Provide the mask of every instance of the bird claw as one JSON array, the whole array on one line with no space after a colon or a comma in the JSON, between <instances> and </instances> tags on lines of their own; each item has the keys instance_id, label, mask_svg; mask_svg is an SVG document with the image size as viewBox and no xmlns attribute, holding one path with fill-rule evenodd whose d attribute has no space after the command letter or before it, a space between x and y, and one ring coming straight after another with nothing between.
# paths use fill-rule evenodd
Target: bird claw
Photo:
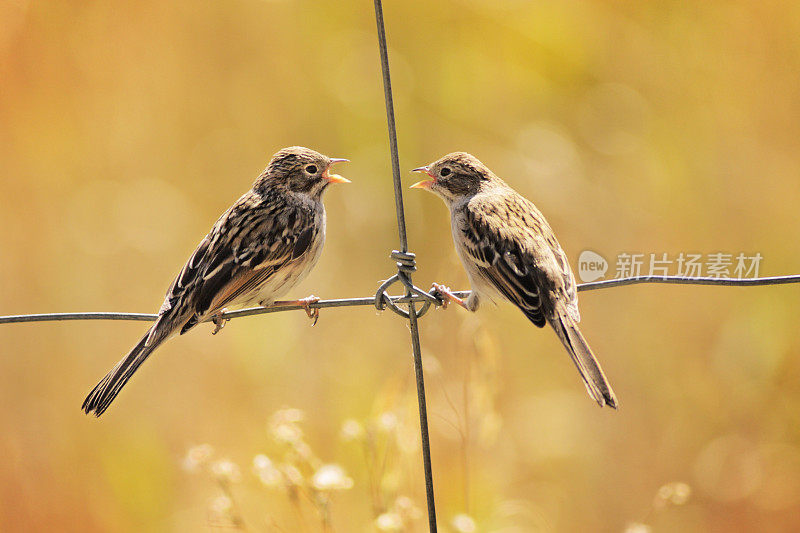
<instances>
[{"instance_id":1,"label":"bird claw","mask_svg":"<svg viewBox=\"0 0 800 533\"><path fill-rule=\"evenodd\" d=\"M316 324L319 318L320 314L320 309L317 307L311 309L310 305L318 303L320 300L320 298L313 295L298 300L298 304L302 306L306 313L309 318L313 320L312 327Z\"/></svg>"},{"instance_id":2,"label":"bird claw","mask_svg":"<svg viewBox=\"0 0 800 533\"><path fill-rule=\"evenodd\" d=\"M441 301L442 308L447 309L450 303L455 303L468 310L469 310L465 302L454 294L449 287L434 282L430 291L431 295Z\"/></svg>"},{"instance_id":3,"label":"bird claw","mask_svg":"<svg viewBox=\"0 0 800 533\"><path fill-rule=\"evenodd\" d=\"M224 319L222 315L228 310L222 309L220 313L212 316L212 322L215 326L215 328L212 332L212 335L215 335L224 328L229 319L225 318Z\"/></svg>"},{"instance_id":4,"label":"bird claw","mask_svg":"<svg viewBox=\"0 0 800 533\"><path fill-rule=\"evenodd\" d=\"M449 304L452 300L452 294L449 288L443 285L437 283L433 283L431 288L430 293L433 297L441 301L441 305L443 309L447 309Z\"/></svg>"},{"instance_id":5,"label":"bird claw","mask_svg":"<svg viewBox=\"0 0 800 533\"><path fill-rule=\"evenodd\" d=\"M319 308L312 308L311 305L318 303L321 299L313 295L298 300L284 301L276 301L271 305L278 306L299 306L304 309L309 318L313 320L312 327L316 324L319 318L320 312Z\"/></svg>"}]
</instances>

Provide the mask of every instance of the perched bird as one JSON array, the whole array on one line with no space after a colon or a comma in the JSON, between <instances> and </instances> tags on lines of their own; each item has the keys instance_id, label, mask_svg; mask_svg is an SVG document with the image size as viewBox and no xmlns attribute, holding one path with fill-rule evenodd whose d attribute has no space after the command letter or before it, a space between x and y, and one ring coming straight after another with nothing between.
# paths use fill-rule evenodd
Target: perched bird
<instances>
[{"instance_id":1,"label":"perched bird","mask_svg":"<svg viewBox=\"0 0 800 533\"><path fill-rule=\"evenodd\" d=\"M248 192L239 198L217 221L198 246L169 288L157 319L138 343L90 392L82 406L84 411L100 417L133 374L160 344L176 333L183 334L201 322L212 321L216 326L214 334L224 325L222 314L227 306L240 306L256 303L263 306L278 304L303 306L315 323L320 309L309 307L319 299L313 296L301 300L281 302L276 301L306 276L318 260L325 240L326 215L321 196L331 183L350 183L346 178L330 173L331 164L348 160L329 158L305 147L288 147L277 152Z\"/></svg>"},{"instance_id":2,"label":"perched bird","mask_svg":"<svg viewBox=\"0 0 800 533\"><path fill-rule=\"evenodd\" d=\"M515 191L471 154L456 151L431 164L413 170L428 174L431 179L418 182L410 187L429 190L442 198L450 209L452 232L458 254L466 270L472 290L465 302L457 297L445 286L434 284L433 290L446 303L452 301L474 312L483 300L507 299L519 308L529 320L541 328L548 322L567 349L583 380L590 396L601 406L617 407L617 400L605 375L578 327L580 319L575 280L566 256L546 220L534 204Z\"/></svg>"}]
</instances>

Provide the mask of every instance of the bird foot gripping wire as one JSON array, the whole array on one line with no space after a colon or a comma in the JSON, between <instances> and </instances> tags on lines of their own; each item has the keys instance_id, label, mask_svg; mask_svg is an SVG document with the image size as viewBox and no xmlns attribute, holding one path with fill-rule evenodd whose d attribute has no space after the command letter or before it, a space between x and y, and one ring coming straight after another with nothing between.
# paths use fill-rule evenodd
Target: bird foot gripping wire
<instances>
[{"instance_id":1,"label":"bird foot gripping wire","mask_svg":"<svg viewBox=\"0 0 800 533\"><path fill-rule=\"evenodd\" d=\"M385 291L393 284L399 282L405 286L406 290L406 296L421 296L424 300L422 307L415 311L415 316L418 318L424 315L429 309L432 304L437 306L442 305L441 301L425 291L415 286L411 281L410 274L416 271L415 258L415 254L408 252L402 252L394 249L391 254L392 259L396 261L398 272L381 284L376 293L374 303L375 307L379 310L383 310L387 307L394 312L405 318L410 318L409 311L399 307Z\"/></svg>"},{"instance_id":2,"label":"bird foot gripping wire","mask_svg":"<svg viewBox=\"0 0 800 533\"><path fill-rule=\"evenodd\" d=\"M312 327L317 324L320 314L320 308L315 306L317 304L322 300L313 294L309 296L298 300L284 301L277 301L273 303L273 306L280 306L284 307L293 306L300 306L312 321Z\"/></svg>"},{"instance_id":3,"label":"bird foot gripping wire","mask_svg":"<svg viewBox=\"0 0 800 533\"><path fill-rule=\"evenodd\" d=\"M319 318L320 314L320 309L317 307L312 308L311 304L317 304L321 299L313 294L305 298L299 300L308 317L312 320L312 327L316 324Z\"/></svg>"},{"instance_id":4,"label":"bird foot gripping wire","mask_svg":"<svg viewBox=\"0 0 800 533\"><path fill-rule=\"evenodd\" d=\"M215 325L215 329L212 331L212 335L215 335L221 331L225 326L229 319L224 317L224 316L228 309L222 309L219 313L212 316L211 321Z\"/></svg>"},{"instance_id":5,"label":"bird foot gripping wire","mask_svg":"<svg viewBox=\"0 0 800 533\"><path fill-rule=\"evenodd\" d=\"M448 287L437 283L433 283L430 293L432 296L438 300L443 309L446 309L450 303L455 303L465 309L470 310L465 301L459 297Z\"/></svg>"}]
</instances>

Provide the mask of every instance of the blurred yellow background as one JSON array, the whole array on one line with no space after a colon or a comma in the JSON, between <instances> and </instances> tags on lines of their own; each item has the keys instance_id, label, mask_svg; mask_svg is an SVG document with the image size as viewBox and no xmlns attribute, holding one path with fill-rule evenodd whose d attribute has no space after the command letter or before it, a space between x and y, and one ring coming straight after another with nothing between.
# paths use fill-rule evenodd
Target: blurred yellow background
<instances>
[{"instance_id":1,"label":"blurred yellow background","mask_svg":"<svg viewBox=\"0 0 800 533\"><path fill-rule=\"evenodd\" d=\"M372 2L248 1L6 1L0 4L0 161L3 199L0 215L0 314L78 310L156 312L168 284L215 219L246 189L278 148L298 143L353 162L337 169L354 182L327 192L328 242L319 266L293 295L369 296L394 269L388 254L397 242ZM612 261L618 253L760 252L762 275L800 273L800 4L793 2L574 2L449 0L385 2L403 176L407 185L419 178L404 172L454 150L471 151L545 212L576 269L579 251L590 248ZM208 324L159 348L101 420L85 417L79 408L86 393L136 341L147 326L134 322L72 322L0 325L0 531L204 531L235 527L256 531L425 531L424 494L407 323L392 314L363 308L326 310L313 330L302 311L239 319L214 338ZM473 317L457 307L421 319L439 519L442 531L790 531L800 529L800 286L751 288L635 286L581 294L583 329L622 401L619 412L596 408L552 331L539 331L511 306L487 307ZM405 190L410 246L418 256L417 285L436 281L466 289L466 279L452 248L446 209L432 194Z\"/></svg>"}]
</instances>

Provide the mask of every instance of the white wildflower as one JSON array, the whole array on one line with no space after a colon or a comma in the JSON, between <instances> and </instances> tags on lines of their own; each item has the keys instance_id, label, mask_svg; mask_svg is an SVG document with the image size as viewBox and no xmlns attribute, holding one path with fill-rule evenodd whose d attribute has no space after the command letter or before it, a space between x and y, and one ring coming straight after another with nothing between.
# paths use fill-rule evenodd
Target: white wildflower
<instances>
[{"instance_id":1,"label":"white wildflower","mask_svg":"<svg viewBox=\"0 0 800 533\"><path fill-rule=\"evenodd\" d=\"M271 432L274 439L279 442L295 445L301 441L303 437L302 431L299 427L292 423L282 423L284 422L271 426Z\"/></svg>"},{"instance_id":2,"label":"white wildflower","mask_svg":"<svg viewBox=\"0 0 800 533\"><path fill-rule=\"evenodd\" d=\"M364 435L364 428L357 420L349 419L343 423L340 433L341 439L348 442L361 439Z\"/></svg>"},{"instance_id":3,"label":"white wildflower","mask_svg":"<svg viewBox=\"0 0 800 533\"><path fill-rule=\"evenodd\" d=\"M416 455L420 449L420 438L416 428L411 425L406 424L398 425L395 435L395 438L397 445L399 451L407 455Z\"/></svg>"},{"instance_id":4,"label":"white wildflower","mask_svg":"<svg viewBox=\"0 0 800 533\"><path fill-rule=\"evenodd\" d=\"M393 431L397 427L398 423L398 418L394 413L390 412L384 412L379 416L378 421L378 425L379 429L387 433Z\"/></svg>"},{"instance_id":5,"label":"white wildflower","mask_svg":"<svg viewBox=\"0 0 800 533\"><path fill-rule=\"evenodd\" d=\"M394 512L387 512L378 516L375 521L375 526L379 531L397 532L403 530L403 521L400 515Z\"/></svg>"},{"instance_id":6,"label":"white wildflower","mask_svg":"<svg viewBox=\"0 0 800 533\"><path fill-rule=\"evenodd\" d=\"M226 459L220 460L213 463L211 470L214 475L220 480L235 483L241 481L241 473L238 465Z\"/></svg>"},{"instance_id":7,"label":"white wildflower","mask_svg":"<svg viewBox=\"0 0 800 533\"><path fill-rule=\"evenodd\" d=\"M436 375L440 374L442 370L442 366L439 360L435 356L427 355L423 357L423 363L426 375Z\"/></svg>"},{"instance_id":8,"label":"white wildflower","mask_svg":"<svg viewBox=\"0 0 800 533\"><path fill-rule=\"evenodd\" d=\"M395 499L392 508L393 510L407 520L414 520L419 519L422 515L421 511L414 503L412 499L406 496L400 496Z\"/></svg>"},{"instance_id":9,"label":"white wildflower","mask_svg":"<svg viewBox=\"0 0 800 533\"><path fill-rule=\"evenodd\" d=\"M212 513L218 516L228 516L233 509L233 503L229 496L224 495L220 495L212 500L210 507Z\"/></svg>"},{"instance_id":10,"label":"white wildflower","mask_svg":"<svg viewBox=\"0 0 800 533\"><path fill-rule=\"evenodd\" d=\"M353 484L352 478L348 477L341 466L333 464L327 464L319 468L312 477L312 484L316 489L321 491L344 490L352 488Z\"/></svg>"},{"instance_id":11,"label":"white wildflower","mask_svg":"<svg viewBox=\"0 0 800 533\"><path fill-rule=\"evenodd\" d=\"M263 454L257 454L253 459L253 468L255 472L265 469L269 468L274 467L273 463L269 457Z\"/></svg>"},{"instance_id":12,"label":"white wildflower","mask_svg":"<svg viewBox=\"0 0 800 533\"><path fill-rule=\"evenodd\" d=\"M183 468L188 471L196 471L201 466L207 463L213 454L213 449L211 445L207 444L202 444L188 449L186 456L183 461Z\"/></svg>"},{"instance_id":13,"label":"white wildflower","mask_svg":"<svg viewBox=\"0 0 800 533\"><path fill-rule=\"evenodd\" d=\"M692 491L690 486L688 484L681 482L675 482L673 489L673 493L670 499L671 503L675 505L682 505L686 503L689 499Z\"/></svg>"},{"instance_id":14,"label":"white wildflower","mask_svg":"<svg viewBox=\"0 0 800 533\"><path fill-rule=\"evenodd\" d=\"M293 408L284 408L274 413L270 419L269 424L270 433L276 441L293 445L297 444L302 440L303 432L297 424L305 418L303 411Z\"/></svg>"},{"instance_id":15,"label":"white wildflower","mask_svg":"<svg viewBox=\"0 0 800 533\"><path fill-rule=\"evenodd\" d=\"M270 487L277 487L283 480L283 476L270 459L266 455L261 454L254 456L253 463L253 471L264 485Z\"/></svg>"},{"instance_id":16,"label":"white wildflower","mask_svg":"<svg viewBox=\"0 0 800 533\"><path fill-rule=\"evenodd\" d=\"M475 521L469 516L465 514L459 514L454 516L451 522L451 525L456 532L461 533L474 533L477 529Z\"/></svg>"},{"instance_id":17,"label":"white wildflower","mask_svg":"<svg viewBox=\"0 0 800 533\"><path fill-rule=\"evenodd\" d=\"M275 412L270 419L271 424L278 425L276 424L286 423L295 424L304 420L305 416L302 410L295 408L284 408Z\"/></svg>"},{"instance_id":18,"label":"white wildflower","mask_svg":"<svg viewBox=\"0 0 800 533\"><path fill-rule=\"evenodd\" d=\"M671 482L660 487L657 493L656 500L656 505L663 505L669 503L676 505L682 505L686 503L691 495L691 488L688 484L681 482Z\"/></svg>"}]
</instances>

